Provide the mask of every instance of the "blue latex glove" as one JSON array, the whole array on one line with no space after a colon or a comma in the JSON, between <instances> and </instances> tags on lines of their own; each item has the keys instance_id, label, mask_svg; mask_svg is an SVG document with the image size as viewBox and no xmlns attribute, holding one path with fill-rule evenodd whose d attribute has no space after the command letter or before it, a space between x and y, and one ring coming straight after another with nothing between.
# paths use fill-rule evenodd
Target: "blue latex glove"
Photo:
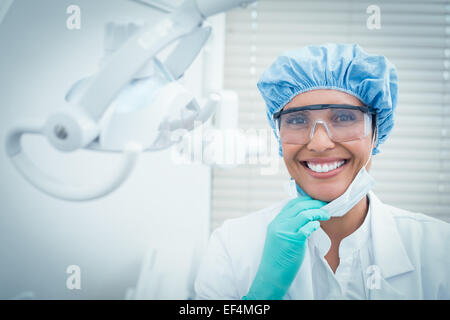
<instances>
[{"instance_id":1,"label":"blue latex glove","mask_svg":"<svg viewBox=\"0 0 450 320\"><path fill-rule=\"evenodd\" d=\"M307 238L320 226L319 220L326 220L330 219L329 213L325 209L319 209L327 203L317 200L313 200L307 196L296 198L288 202L281 211L268 226L263 253L260 265L254 280L247 295L242 298L245 300L273 300L282 299L287 292L293 281L303 261L306 249Z\"/></svg>"}]
</instances>

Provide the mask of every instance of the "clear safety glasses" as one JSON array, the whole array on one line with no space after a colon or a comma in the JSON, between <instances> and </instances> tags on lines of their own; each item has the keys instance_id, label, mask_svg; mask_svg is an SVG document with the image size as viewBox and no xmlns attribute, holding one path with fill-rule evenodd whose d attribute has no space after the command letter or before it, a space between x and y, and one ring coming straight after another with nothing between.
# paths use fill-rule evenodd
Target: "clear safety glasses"
<instances>
[{"instance_id":1,"label":"clear safety glasses","mask_svg":"<svg viewBox=\"0 0 450 320\"><path fill-rule=\"evenodd\" d=\"M282 143L291 144L308 144L311 140L319 123L323 126L331 140L335 142L343 142L360 139L367 136L370 132L372 127L371 115L367 107L335 104L322 104L318 105L313 105L291 108L274 113L274 119L277 123L279 136Z\"/></svg>"}]
</instances>

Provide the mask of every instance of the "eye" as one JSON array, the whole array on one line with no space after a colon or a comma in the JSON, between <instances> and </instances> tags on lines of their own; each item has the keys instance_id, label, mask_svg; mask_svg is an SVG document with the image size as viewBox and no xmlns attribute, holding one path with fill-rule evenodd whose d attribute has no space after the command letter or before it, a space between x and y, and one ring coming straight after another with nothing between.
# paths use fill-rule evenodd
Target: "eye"
<instances>
[{"instance_id":1,"label":"eye","mask_svg":"<svg viewBox=\"0 0 450 320\"><path fill-rule=\"evenodd\" d=\"M339 115L337 118L338 121L349 121L356 120L354 119L356 118L351 115Z\"/></svg>"},{"instance_id":2,"label":"eye","mask_svg":"<svg viewBox=\"0 0 450 320\"><path fill-rule=\"evenodd\" d=\"M287 124L294 125L300 125L305 124L307 123L307 119L303 116L299 115L290 115L292 116L288 116L285 120L286 125Z\"/></svg>"},{"instance_id":3,"label":"eye","mask_svg":"<svg viewBox=\"0 0 450 320\"><path fill-rule=\"evenodd\" d=\"M341 112L336 112L332 119L335 122L340 123L353 122L357 120L358 120L358 118L353 112L349 111L339 111Z\"/></svg>"}]
</instances>

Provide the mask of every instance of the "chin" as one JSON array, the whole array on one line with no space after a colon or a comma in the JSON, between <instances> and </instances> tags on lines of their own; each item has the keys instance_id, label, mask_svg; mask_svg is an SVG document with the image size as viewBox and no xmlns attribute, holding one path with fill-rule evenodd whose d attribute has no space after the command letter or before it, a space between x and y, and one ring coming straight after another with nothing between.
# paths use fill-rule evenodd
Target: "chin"
<instances>
[{"instance_id":1,"label":"chin","mask_svg":"<svg viewBox=\"0 0 450 320\"><path fill-rule=\"evenodd\" d=\"M316 186L302 189L307 193L314 199L326 202L330 202L336 199L344 193L346 189L342 186L337 186L333 184L334 185L324 186Z\"/></svg>"}]
</instances>

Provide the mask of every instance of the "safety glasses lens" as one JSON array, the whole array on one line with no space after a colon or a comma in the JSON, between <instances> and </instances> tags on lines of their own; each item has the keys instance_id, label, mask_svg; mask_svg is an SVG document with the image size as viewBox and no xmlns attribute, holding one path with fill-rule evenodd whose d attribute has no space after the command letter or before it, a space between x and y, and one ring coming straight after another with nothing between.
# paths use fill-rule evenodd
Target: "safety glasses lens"
<instances>
[{"instance_id":1,"label":"safety glasses lens","mask_svg":"<svg viewBox=\"0 0 450 320\"><path fill-rule=\"evenodd\" d=\"M326 132L333 141L338 142L350 141L364 137L367 133L368 126L370 126L370 117L365 113L359 110L347 109L326 109L322 110L309 110L284 113L278 118L279 124L280 136L282 143L295 144L307 144L318 129L323 126Z\"/></svg>"}]
</instances>

